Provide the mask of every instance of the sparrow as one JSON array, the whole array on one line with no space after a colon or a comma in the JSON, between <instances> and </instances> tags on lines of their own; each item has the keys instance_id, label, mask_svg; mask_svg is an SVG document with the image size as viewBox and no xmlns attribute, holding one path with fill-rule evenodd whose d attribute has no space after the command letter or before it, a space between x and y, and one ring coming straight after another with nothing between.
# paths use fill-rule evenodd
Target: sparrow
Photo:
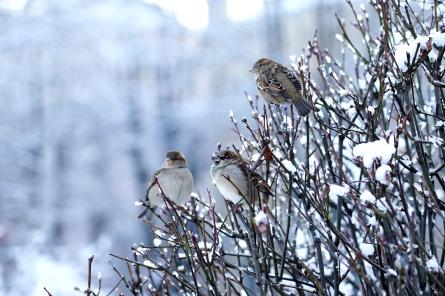
<instances>
[{"instance_id":1,"label":"sparrow","mask_svg":"<svg viewBox=\"0 0 445 296\"><path fill-rule=\"evenodd\" d=\"M211 174L212 180L221 194L229 201L233 202L235 204L243 204L246 202L250 205L254 204L257 199L259 202L258 194L261 193L266 196L271 194L266 181L262 179L257 173L251 173L252 180L252 184L256 189L252 200L248 193L248 181L249 163L244 160L235 152L228 150L222 150L212 157L213 163L211 167Z\"/></svg>"},{"instance_id":2,"label":"sparrow","mask_svg":"<svg viewBox=\"0 0 445 296\"><path fill-rule=\"evenodd\" d=\"M148 185L146 193L146 200L149 207L163 207L165 204L162 193L169 199L178 205L184 206L190 197L193 187L193 177L188 167L187 161L184 155L178 151L171 151L166 153L166 158L161 168L155 172Z\"/></svg>"},{"instance_id":3,"label":"sparrow","mask_svg":"<svg viewBox=\"0 0 445 296\"><path fill-rule=\"evenodd\" d=\"M302 85L295 71L291 71L286 67L268 58L262 58L257 61L251 70L255 75L257 87L263 97L267 102L279 105L291 103L295 106L300 116L305 116L316 109L310 102L303 98L302 92Z\"/></svg>"}]
</instances>

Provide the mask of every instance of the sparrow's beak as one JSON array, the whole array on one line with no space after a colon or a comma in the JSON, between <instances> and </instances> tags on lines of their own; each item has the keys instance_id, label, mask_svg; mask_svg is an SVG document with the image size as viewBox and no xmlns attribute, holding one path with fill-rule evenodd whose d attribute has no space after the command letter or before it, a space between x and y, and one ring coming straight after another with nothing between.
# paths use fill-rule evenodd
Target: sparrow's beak
<instances>
[{"instance_id":1,"label":"sparrow's beak","mask_svg":"<svg viewBox=\"0 0 445 296\"><path fill-rule=\"evenodd\" d=\"M254 73L254 68L252 68L248 71L251 73Z\"/></svg>"},{"instance_id":2,"label":"sparrow's beak","mask_svg":"<svg viewBox=\"0 0 445 296\"><path fill-rule=\"evenodd\" d=\"M213 156L210 158L214 161L219 160L219 157L217 156Z\"/></svg>"}]
</instances>

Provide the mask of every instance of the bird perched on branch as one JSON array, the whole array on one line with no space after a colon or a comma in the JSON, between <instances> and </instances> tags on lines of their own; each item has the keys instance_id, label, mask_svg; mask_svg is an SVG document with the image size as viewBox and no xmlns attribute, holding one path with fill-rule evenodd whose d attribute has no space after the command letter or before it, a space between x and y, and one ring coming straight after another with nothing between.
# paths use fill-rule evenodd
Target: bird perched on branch
<instances>
[{"instance_id":1,"label":"bird perched on branch","mask_svg":"<svg viewBox=\"0 0 445 296\"><path fill-rule=\"evenodd\" d=\"M259 193L263 193L263 197L271 194L269 187L266 181L261 178L258 174L252 172L250 173L252 185L252 194L249 194L248 188L249 164L245 161L235 152L228 150L222 150L212 157L213 163L211 170L211 176L214 183L222 195L228 200L236 204L243 204L246 202L251 206L260 201L259 197Z\"/></svg>"},{"instance_id":2,"label":"bird perched on branch","mask_svg":"<svg viewBox=\"0 0 445 296\"><path fill-rule=\"evenodd\" d=\"M166 153L166 158L161 168L155 172L148 185L148 188L146 194L146 199L149 207L163 207L165 204L163 195L178 205L185 205L191 194L193 186L193 177L188 168L187 161L184 155L178 151L171 151ZM146 211L140 215L140 217L144 215Z\"/></svg>"},{"instance_id":3,"label":"bird perched on branch","mask_svg":"<svg viewBox=\"0 0 445 296\"><path fill-rule=\"evenodd\" d=\"M302 85L295 72L290 70L286 67L270 59L262 58L255 63L251 71L255 74L257 86L262 96L267 102L280 105L292 103L296 108L300 116L305 116L316 109L309 101L302 97Z\"/></svg>"}]
</instances>

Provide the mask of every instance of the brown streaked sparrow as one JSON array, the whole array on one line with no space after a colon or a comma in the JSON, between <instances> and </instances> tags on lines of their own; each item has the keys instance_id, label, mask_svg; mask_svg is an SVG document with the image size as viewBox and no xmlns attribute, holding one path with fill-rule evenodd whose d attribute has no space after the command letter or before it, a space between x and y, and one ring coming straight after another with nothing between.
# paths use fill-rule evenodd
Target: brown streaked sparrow
<instances>
[{"instance_id":1,"label":"brown streaked sparrow","mask_svg":"<svg viewBox=\"0 0 445 296\"><path fill-rule=\"evenodd\" d=\"M187 161L184 155L178 151L171 151L166 153L166 158L161 168L157 171L154 174L148 185L146 196L146 198L150 207L162 207L165 205L162 193L172 201L178 205L184 206L190 197L193 187L193 177L188 168Z\"/></svg>"},{"instance_id":2,"label":"brown streaked sparrow","mask_svg":"<svg viewBox=\"0 0 445 296\"><path fill-rule=\"evenodd\" d=\"M314 110L317 110L310 102L303 98L302 92L302 85L295 71L291 71L286 67L268 58L262 58L257 61L251 70L255 75L257 86L262 96L267 102L279 105L292 103L294 104L300 116L305 116Z\"/></svg>"},{"instance_id":3,"label":"brown streaked sparrow","mask_svg":"<svg viewBox=\"0 0 445 296\"><path fill-rule=\"evenodd\" d=\"M224 198L236 204L243 204L246 202L252 206L255 201L259 201L258 195L260 192L269 195L270 193L269 187L266 182L256 173L251 173L252 186L257 189L253 191L255 193L252 199L248 192L248 178L249 164L245 161L235 152L228 150L219 151L212 159L213 163L211 170L211 176L214 183Z\"/></svg>"}]
</instances>

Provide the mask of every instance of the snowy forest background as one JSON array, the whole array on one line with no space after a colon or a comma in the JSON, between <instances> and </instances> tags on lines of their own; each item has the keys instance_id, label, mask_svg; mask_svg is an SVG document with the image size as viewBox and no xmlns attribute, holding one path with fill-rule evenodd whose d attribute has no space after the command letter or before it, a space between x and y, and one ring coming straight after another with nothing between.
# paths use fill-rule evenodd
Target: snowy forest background
<instances>
[{"instance_id":1,"label":"snowy forest background","mask_svg":"<svg viewBox=\"0 0 445 296\"><path fill-rule=\"evenodd\" d=\"M86 259L94 252L96 268L102 272L105 281L113 276L108 265L108 252L125 253L130 242L140 242L144 237L144 228L136 218L139 210L133 203L143 195L148 177L160 165L166 150L181 149L188 156L198 192L210 187L215 194L209 178L210 157L219 141L228 145L237 137L231 130L227 115L230 109L236 114L251 112L243 97L243 92L256 93L253 77L248 71L256 59L263 56L273 57L285 63L305 46L317 28L325 28L319 32L324 43L330 46L334 31L332 11L340 11L344 3L332 1L244 1L204 0L182 1L97 0L1 0L0 5L0 70L0 184L0 295L42 295L42 286L48 286L57 295L79 294L71 288L84 283Z\"/></svg>"},{"instance_id":2,"label":"snowy forest background","mask_svg":"<svg viewBox=\"0 0 445 296\"><path fill-rule=\"evenodd\" d=\"M0 295L43 295L45 286L55 295L79 295L72 287L86 288L87 260L94 253L94 285L99 270L104 293L117 283L116 272L133 295L149 295L163 276L163 288L219 295L219 289L242 295L325 293L333 295L388 292L445 293L443 270L444 257L444 106L443 59L445 40L443 19L444 5L436 1L356 1L226 0L160 1L152 0L64 1L42 0L2 0L0 10L0 148ZM245 224L253 223L245 211L228 219L235 225L227 226L209 200L222 201L209 176L210 158L218 143L239 147L268 181L275 193L274 206L260 215L266 227L244 233L243 227L235 227L237 219ZM159 232L135 218L142 209L134 205L144 194L148 178L159 166L167 150L180 149L188 158L195 181L194 201L202 202L197 213L194 203L172 232L184 228L181 236L172 234L167 225ZM304 94L321 109L306 120L299 119L291 109L266 107L255 96L257 89L249 69L259 57L271 57L295 68L304 81ZM165 242L176 252L192 256L192 273L166 248L155 249ZM112 269L108 263L111 253L121 256ZM226 269L231 269L245 279L238 282ZM239 261L235 265L223 256L233 256ZM153 250L163 263L152 261ZM235 254L224 253L234 245Z\"/></svg>"}]
</instances>

